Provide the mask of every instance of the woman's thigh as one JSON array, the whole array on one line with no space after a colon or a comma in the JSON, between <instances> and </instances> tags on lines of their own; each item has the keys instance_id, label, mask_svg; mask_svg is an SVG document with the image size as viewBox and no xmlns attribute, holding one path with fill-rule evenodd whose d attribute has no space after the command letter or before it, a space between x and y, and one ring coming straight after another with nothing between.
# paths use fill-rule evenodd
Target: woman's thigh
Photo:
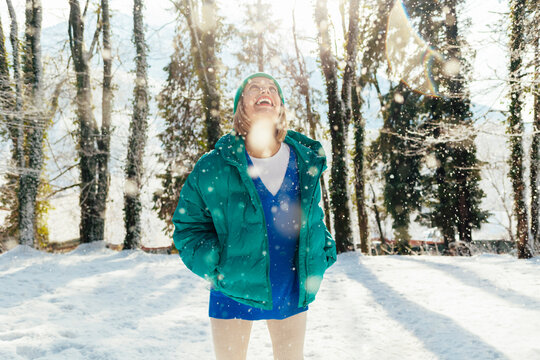
<instances>
[{"instance_id":1,"label":"woman's thigh","mask_svg":"<svg viewBox=\"0 0 540 360\"><path fill-rule=\"evenodd\" d=\"M303 351L306 328L307 316L307 310L282 320L267 320L267 324L272 341L274 356L274 360L299 360L303 359Z\"/></svg>"},{"instance_id":2,"label":"woman's thigh","mask_svg":"<svg viewBox=\"0 0 540 360\"><path fill-rule=\"evenodd\" d=\"M236 319L219 319L210 317L215 354L217 360L246 360L248 345L253 321L248 320Z\"/></svg>"}]
</instances>

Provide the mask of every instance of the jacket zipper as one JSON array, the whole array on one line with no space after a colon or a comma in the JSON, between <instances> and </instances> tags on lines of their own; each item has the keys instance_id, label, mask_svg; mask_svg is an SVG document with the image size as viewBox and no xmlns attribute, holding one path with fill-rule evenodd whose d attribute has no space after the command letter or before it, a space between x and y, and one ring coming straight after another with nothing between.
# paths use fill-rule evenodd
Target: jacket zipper
<instances>
[{"instance_id":1,"label":"jacket zipper","mask_svg":"<svg viewBox=\"0 0 540 360\"><path fill-rule=\"evenodd\" d=\"M269 300L269 304L273 304L272 291L270 277L269 272L270 274L270 267L269 250L268 237L267 226L263 208L260 199L256 193L255 195L251 194L250 195L252 206L254 201L253 197L257 198L256 199L257 206L255 206L255 210L260 212L262 219L265 238L265 243L266 251L265 249L266 269L266 280L270 295ZM247 186L253 186L251 190L255 189L255 193L257 191L251 179L248 179L251 184ZM246 182L245 178L241 175L245 183Z\"/></svg>"},{"instance_id":2,"label":"jacket zipper","mask_svg":"<svg viewBox=\"0 0 540 360\"><path fill-rule=\"evenodd\" d=\"M263 226L265 236L266 250L265 259L266 257L266 278L267 286L270 292L269 303L273 305L272 295L272 291L269 273L270 273L269 248L268 241L267 226L263 208L260 199L257 194L257 190L253 182L250 178L246 179L249 175L247 173L243 173L237 163L230 161L227 158L226 161L235 167L238 171L240 176L245 186L249 187L251 186L252 191L250 192L248 191L250 197L251 203L255 208L255 211L260 211L263 222L264 228ZM253 205L254 200L258 205ZM255 196L256 200L253 199Z\"/></svg>"}]
</instances>

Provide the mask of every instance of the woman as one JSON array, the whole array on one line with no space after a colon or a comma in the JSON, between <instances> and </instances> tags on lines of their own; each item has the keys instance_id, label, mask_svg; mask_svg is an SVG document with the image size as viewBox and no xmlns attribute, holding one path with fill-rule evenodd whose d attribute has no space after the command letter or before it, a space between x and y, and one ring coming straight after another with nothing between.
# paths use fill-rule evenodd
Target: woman
<instances>
[{"instance_id":1,"label":"woman","mask_svg":"<svg viewBox=\"0 0 540 360\"><path fill-rule=\"evenodd\" d=\"M265 73L256 73L247 77L238 88L234 103L234 130L219 139L214 149L201 157L186 180L173 219L175 227L174 242L185 265L195 274L208 280L211 285L209 307L216 359L245 359L253 320L265 319L271 336L275 359L302 359L308 304L314 300L326 269L336 261L336 249L334 240L324 224L324 214L320 206L321 194L319 178L327 166L324 151L319 142L287 128L283 95L277 80Z\"/></svg>"}]
</instances>

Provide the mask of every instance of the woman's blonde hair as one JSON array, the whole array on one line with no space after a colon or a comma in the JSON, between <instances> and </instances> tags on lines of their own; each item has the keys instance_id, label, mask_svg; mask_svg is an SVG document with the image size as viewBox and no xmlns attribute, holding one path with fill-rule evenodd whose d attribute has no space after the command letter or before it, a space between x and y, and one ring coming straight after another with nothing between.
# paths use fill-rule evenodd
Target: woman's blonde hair
<instances>
[{"instance_id":1,"label":"woman's blonde hair","mask_svg":"<svg viewBox=\"0 0 540 360\"><path fill-rule=\"evenodd\" d=\"M237 108L233 118L233 126L236 133L241 135L245 137L249 133L252 123L245 112L244 108L243 93L239 100ZM283 142L286 136L288 128L288 122L284 105L282 102L280 109L278 117L278 121L276 134L276 138L279 142Z\"/></svg>"}]
</instances>

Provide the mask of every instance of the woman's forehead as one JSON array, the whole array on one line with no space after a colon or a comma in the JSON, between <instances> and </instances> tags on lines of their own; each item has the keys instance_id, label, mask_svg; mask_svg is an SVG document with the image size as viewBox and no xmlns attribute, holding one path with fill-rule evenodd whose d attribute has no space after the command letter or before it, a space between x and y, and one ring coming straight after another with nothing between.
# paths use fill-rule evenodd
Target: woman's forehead
<instances>
[{"instance_id":1,"label":"woman's forehead","mask_svg":"<svg viewBox=\"0 0 540 360\"><path fill-rule=\"evenodd\" d=\"M263 77L255 77L253 78L248 80L248 84L253 84L251 83L260 84L268 84L275 85L274 81L270 79Z\"/></svg>"}]
</instances>

